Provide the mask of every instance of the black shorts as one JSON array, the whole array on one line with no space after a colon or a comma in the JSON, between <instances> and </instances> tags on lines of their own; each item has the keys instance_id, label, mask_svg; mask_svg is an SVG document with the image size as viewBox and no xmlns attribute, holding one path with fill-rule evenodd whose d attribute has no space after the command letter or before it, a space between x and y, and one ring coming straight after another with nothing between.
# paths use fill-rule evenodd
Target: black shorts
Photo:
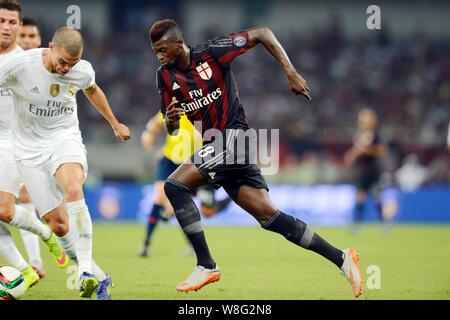
<instances>
[{"instance_id":1,"label":"black shorts","mask_svg":"<svg viewBox=\"0 0 450 320\"><path fill-rule=\"evenodd\" d=\"M211 142L207 143L193 154L190 159L205 178L208 183L217 189L223 187L232 199L236 201L240 187L243 185L248 185L256 188L269 190L260 170L256 164L256 135L254 131L238 129L227 129L224 135Z\"/></svg>"},{"instance_id":2,"label":"black shorts","mask_svg":"<svg viewBox=\"0 0 450 320\"><path fill-rule=\"evenodd\" d=\"M366 192L370 192L375 193L379 192L380 186L380 172L378 168L376 167L372 167L370 168L358 169L357 174L356 185L359 190L362 190Z\"/></svg>"},{"instance_id":3,"label":"black shorts","mask_svg":"<svg viewBox=\"0 0 450 320\"><path fill-rule=\"evenodd\" d=\"M164 155L158 163L156 172L155 177L155 181L164 181L177 169L179 165L174 163L169 159L166 157Z\"/></svg>"}]
</instances>

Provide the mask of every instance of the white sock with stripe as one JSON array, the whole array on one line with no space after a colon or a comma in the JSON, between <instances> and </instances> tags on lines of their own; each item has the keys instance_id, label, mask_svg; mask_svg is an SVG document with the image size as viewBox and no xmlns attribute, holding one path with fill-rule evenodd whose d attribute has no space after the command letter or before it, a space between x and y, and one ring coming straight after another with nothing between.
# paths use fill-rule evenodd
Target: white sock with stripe
<instances>
[{"instance_id":1,"label":"white sock with stripe","mask_svg":"<svg viewBox=\"0 0 450 320\"><path fill-rule=\"evenodd\" d=\"M0 254L4 257L8 264L21 271L29 267L29 266L23 257L18 250L15 244L11 234L7 227L7 225L0 221Z\"/></svg>"},{"instance_id":2,"label":"white sock with stripe","mask_svg":"<svg viewBox=\"0 0 450 320\"><path fill-rule=\"evenodd\" d=\"M21 206L15 205L15 211L14 216L10 224L20 229L24 230L29 231L37 235L44 240L48 240L51 235L51 230L47 227L39 220L37 218L34 213L30 212Z\"/></svg>"},{"instance_id":3,"label":"white sock with stripe","mask_svg":"<svg viewBox=\"0 0 450 320\"><path fill-rule=\"evenodd\" d=\"M69 216L69 223L70 233L74 231L74 244L79 268L78 269L79 276L84 272L91 274L93 274L92 252L92 221L86 204L84 199L66 203Z\"/></svg>"},{"instance_id":4,"label":"white sock with stripe","mask_svg":"<svg viewBox=\"0 0 450 320\"><path fill-rule=\"evenodd\" d=\"M20 231L24 245L28 255L28 260L30 264L35 266L43 270L43 264L41 256L40 247L40 240L38 236L26 230L20 229ZM36 216L36 211L35 206L31 203L19 204L22 207Z\"/></svg>"}]
</instances>

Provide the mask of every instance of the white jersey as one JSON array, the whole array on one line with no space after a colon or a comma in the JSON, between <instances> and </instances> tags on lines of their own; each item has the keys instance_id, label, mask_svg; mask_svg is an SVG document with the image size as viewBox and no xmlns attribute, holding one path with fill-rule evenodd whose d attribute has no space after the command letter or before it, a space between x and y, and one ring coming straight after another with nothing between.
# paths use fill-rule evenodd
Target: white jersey
<instances>
[{"instance_id":1,"label":"white jersey","mask_svg":"<svg viewBox=\"0 0 450 320\"><path fill-rule=\"evenodd\" d=\"M15 107L12 116L12 137L16 159L20 161L27 166L36 167L42 165L50 156L66 139L74 137L81 137L77 114L76 94L80 89L84 90L93 86L95 82L95 73L90 63L84 60L79 61L67 74L61 75L49 72L44 65L42 56L43 48L29 50L16 55L0 63L0 87L8 87L14 92Z\"/></svg>"},{"instance_id":2,"label":"white jersey","mask_svg":"<svg viewBox=\"0 0 450 320\"><path fill-rule=\"evenodd\" d=\"M0 87L0 140L9 140L11 132L11 114L13 107L14 102L13 97L12 91L6 88ZM5 54L0 54L0 63L10 57L18 53L23 52L22 48L17 45L15 49Z\"/></svg>"}]
</instances>

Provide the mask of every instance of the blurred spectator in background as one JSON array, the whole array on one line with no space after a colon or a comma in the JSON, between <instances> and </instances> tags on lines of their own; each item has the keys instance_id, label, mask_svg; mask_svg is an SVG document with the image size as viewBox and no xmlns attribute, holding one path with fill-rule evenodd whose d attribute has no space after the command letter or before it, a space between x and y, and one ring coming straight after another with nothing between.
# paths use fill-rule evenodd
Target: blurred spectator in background
<instances>
[{"instance_id":1,"label":"blurred spectator in background","mask_svg":"<svg viewBox=\"0 0 450 320\"><path fill-rule=\"evenodd\" d=\"M393 38L386 29L377 36L347 37L337 19L327 27L311 28L309 32L281 34L280 39L294 62L304 73L310 84L313 100L308 105L285 93L285 79L276 71L278 66L265 51L254 51L236 62L235 77L241 89L240 96L246 106L247 119L253 128L280 128L280 155L280 177L273 177L274 181L282 183L294 182L294 177L282 171L303 171L302 166L314 167L318 161L319 173L302 173L299 177L301 183L325 181L335 183L348 182L341 162L335 160L352 144L354 114L365 105L373 105L382 125L379 134L383 141L389 142L394 141L401 156L412 152L420 154L426 167L444 153L443 149L450 113L450 42L445 39L420 37ZM98 80L109 96L115 113L140 131L145 127L145 120L158 110L159 99L153 74L157 67L157 61L147 52L145 32L136 32L145 29L145 16L149 11L136 9L133 13L133 24L121 26L103 38L93 37L86 34L86 58L98 65ZM87 143L116 143L110 138L109 130L84 99L80 99L79 115L81 129L86 132L84 138ZM429 182L433 183L435 178L450 184L449 172L439 176L431 175ZM322 173L322 165L332 168L339 170L324 178ZM295 163L283 161L289 155L295 155ZM439 170L449 170L447 166L438 163ZM392 174L398 168L387 168ZM201 32L195 36L202 37Z\"/></svg>"},{"instance_id":2,"label":"blurred spectator in background","mask_svg":"<svg viewBox=\"0 0 450 320\"><path fill-rule=\"evenodd\" d=\"M410 154L405 157L403 164L396 172L395 176L399 186L404 191L410 192L415 190L424 184L429 176L429 172L427 168L420 164L419 157L415 154Z\"/></svg>"}]
</instances>

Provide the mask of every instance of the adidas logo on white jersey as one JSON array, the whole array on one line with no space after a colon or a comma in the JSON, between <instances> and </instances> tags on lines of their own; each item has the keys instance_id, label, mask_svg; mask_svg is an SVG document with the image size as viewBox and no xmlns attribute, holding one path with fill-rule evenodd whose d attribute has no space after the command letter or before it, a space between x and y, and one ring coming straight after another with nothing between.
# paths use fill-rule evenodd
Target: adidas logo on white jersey
<instances>
[{"instance_id":1,"label":"adidas logo on white jersey","mask_svg":"<svg viewBox=\"0 0 450 320\"><path fill-rule=\"evenodd\" d=\"M180 87L177 82L174 82L172 89L174 90L178 90Z\"/></svg>"},{"instance_id":2,"label":"adidas logo on white jersey","mask_svg":"<svg viewBox=\"0 0 450 320\"><path fill-rule=\"evenodd\" d=\"M35 87L31 89L30 92L38 94L40 93L38 87Z\"/></svg>"}]
</instances>

